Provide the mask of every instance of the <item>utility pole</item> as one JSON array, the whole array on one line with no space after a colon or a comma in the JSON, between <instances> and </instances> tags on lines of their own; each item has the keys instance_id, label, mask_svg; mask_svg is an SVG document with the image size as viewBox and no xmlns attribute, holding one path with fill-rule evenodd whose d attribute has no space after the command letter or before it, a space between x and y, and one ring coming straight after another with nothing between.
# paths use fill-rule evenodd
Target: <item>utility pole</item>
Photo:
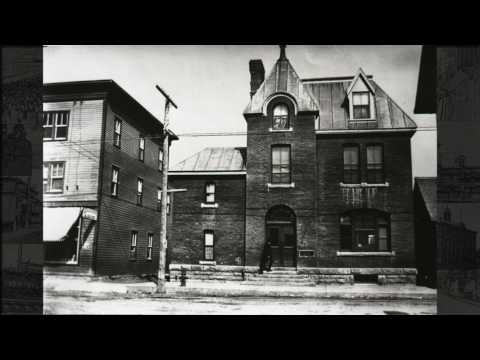
<instances>
[{"instance_id":1,"label":"utility pole","mask_svg":"<svg viewBox=\"0 0 480 360\"><path fill-rule=\"evenodd\" d=\"M157 289L157 293L166 293L165 284L166 260L166 255L167 241L166 237L167 233L167 205L168 175L169 153L169 136L168 129L170 104L177 110L177 106L165 91L163 91L157 84L156 86L157 90L165 97L164 121L163 132L163 156L162 179L161 213L160 247Z\"/></svg>"}]
</instances>

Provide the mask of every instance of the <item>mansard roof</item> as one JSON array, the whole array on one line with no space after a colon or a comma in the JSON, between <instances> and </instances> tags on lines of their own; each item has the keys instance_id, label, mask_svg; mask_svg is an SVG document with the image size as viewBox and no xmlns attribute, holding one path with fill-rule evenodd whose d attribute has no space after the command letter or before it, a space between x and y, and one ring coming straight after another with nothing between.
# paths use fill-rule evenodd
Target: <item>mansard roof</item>
<instances>
[{"instance_id":1,"label":"mansard roof","mask_svg":"<svg viewBox=\"0 0 480 360\"><path fill-rule=\"evenodd\" d=\"M177 173L187 172L192 173L199 172L212 172L213 175L216 172L237 172L246 170L246 147L208 147L188 158L174 165L169 171L169 173Z\"/></svg>"},{"instance_id":2,"label":"mansard roof","mask_svg":"<svg viewBox=\"0 0 480 360\"><path fill-rule=\"evenodd\" d=\"M317 104L308 90L303 84L302 81L286 57L282 56L277 61L275 65L265 80L256 92L244 112L244 115L252 114L265 113L264 106L273 95L281 93L289 95L294 99L297 112L310 111L318 112Z\"/></svg>"},{"instance_id":3,"label":"mansard roof","mask_svg":"<svg viewBox=\"0 0 480 360\"><path fill-rule=\"evenodd\" d=\"M321 131L338 130L348 130L348 124L349 118L348 93L355 81L361 78L368 79L367 86L371 86L372 90L375 95L375 109L378 129L408 129L415 130L417 127L416 123L399 107L371 77L359 72L356 77L349 77L322 79L307 79L303 80L304 87L312 94L319 109L319 118L317 130Z\"/></svg>"}]
</instances>

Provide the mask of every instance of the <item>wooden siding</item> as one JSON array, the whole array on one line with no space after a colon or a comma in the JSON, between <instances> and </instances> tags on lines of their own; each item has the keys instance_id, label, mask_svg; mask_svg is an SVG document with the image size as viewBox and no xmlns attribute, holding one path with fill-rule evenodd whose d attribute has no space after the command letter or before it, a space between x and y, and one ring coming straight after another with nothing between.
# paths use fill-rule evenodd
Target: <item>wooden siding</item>
<instances>
[{"instance_id":1,"label":"wooden siding","mask_svg":"<svg viewBox=\"0 0 480 360\"><path fill-rule=\"evenodd\" d=\"M77 101L44 103L43 111L61 111L66 110L70 111L68 134L67 140L61 141L44 141L43 149L44 155L43 162L56 161L65 161L65 173L63 193L59 194L44 193L44 201L49 202L54 201L58 202L73 201L93 201L97 200L101 134L103 111L103 100L93 100L89 101Z\"/></svg>"},{"instance_id":2,"label":"wooden siding","mask_svg":"<svg viewBox=\"0 0 480 360\"><path fill-rule=\"evenodd\" d=\"M158 268L158 264L160 233L160 213L157 209L157 190L161 185L161 173L158 169L158 152L161 143L161 139L152 139L152 129L139 128L137 120L108 103L106 115L102 176L103 180L100 205L98 241L96 245L95 260L95 274L154 274ZM118 198L111 197L110 193L112 165L119 167L119 185ZM114 120L116 115L122 120L121 147L117 148L113 144ZM137 246L137 257L135 261L131 261L129 256L131 231L138 231ZM143 206L136 205L137 183L137 177L143 178ZM145 134L145 162L138 161L139 134ZM147 244L147 235L150 231L154 236L152 260L146 260Z\"/></svg>"}]
</instances>

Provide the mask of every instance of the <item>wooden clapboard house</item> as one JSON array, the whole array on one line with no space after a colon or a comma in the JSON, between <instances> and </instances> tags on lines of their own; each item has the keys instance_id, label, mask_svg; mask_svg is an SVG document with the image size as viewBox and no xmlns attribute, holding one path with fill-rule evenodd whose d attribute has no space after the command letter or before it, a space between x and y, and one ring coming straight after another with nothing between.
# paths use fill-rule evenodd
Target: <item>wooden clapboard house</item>
<instances>
[{"instance_id":1,"label":"wooden clapboard house","mask_svg":"<svg viewBox=\"0 0 480 360\"><path fill-rule=\"evenodd\" d=\"M131 96L111 79L44 84L43 125L44 150L43 177L44 207L43 211L44 227L45 261L49 271L62 271L101 275L110 274L152 274L157 272L158 266L160 231L160 193L163 156L162 149L163 125ZM171 140L178 139L172 132Z\"/></svg>"}]
</instances>

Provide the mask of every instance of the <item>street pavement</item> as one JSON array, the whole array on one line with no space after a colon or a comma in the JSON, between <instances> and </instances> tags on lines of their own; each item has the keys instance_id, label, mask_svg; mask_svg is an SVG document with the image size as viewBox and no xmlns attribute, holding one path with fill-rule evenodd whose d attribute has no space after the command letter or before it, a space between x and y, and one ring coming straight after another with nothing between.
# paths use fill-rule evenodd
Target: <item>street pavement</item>
<instances>
[{"instance_id":1,"label":"street pavement","mask_svg":"<svg viewBox=\"0 0 480 360\"><path fill-rule=\"evenodd\" d=\"M429 300L359 300L303 299L299 298L284 298L200 297L150 298L99 298L84 296L76 297L47 294L44 299L44 314L48 315L61 314L87 314L110 315L114 314L161 315L432 315L436 314L436 300Z\"/></svg>"}]
</instances>

